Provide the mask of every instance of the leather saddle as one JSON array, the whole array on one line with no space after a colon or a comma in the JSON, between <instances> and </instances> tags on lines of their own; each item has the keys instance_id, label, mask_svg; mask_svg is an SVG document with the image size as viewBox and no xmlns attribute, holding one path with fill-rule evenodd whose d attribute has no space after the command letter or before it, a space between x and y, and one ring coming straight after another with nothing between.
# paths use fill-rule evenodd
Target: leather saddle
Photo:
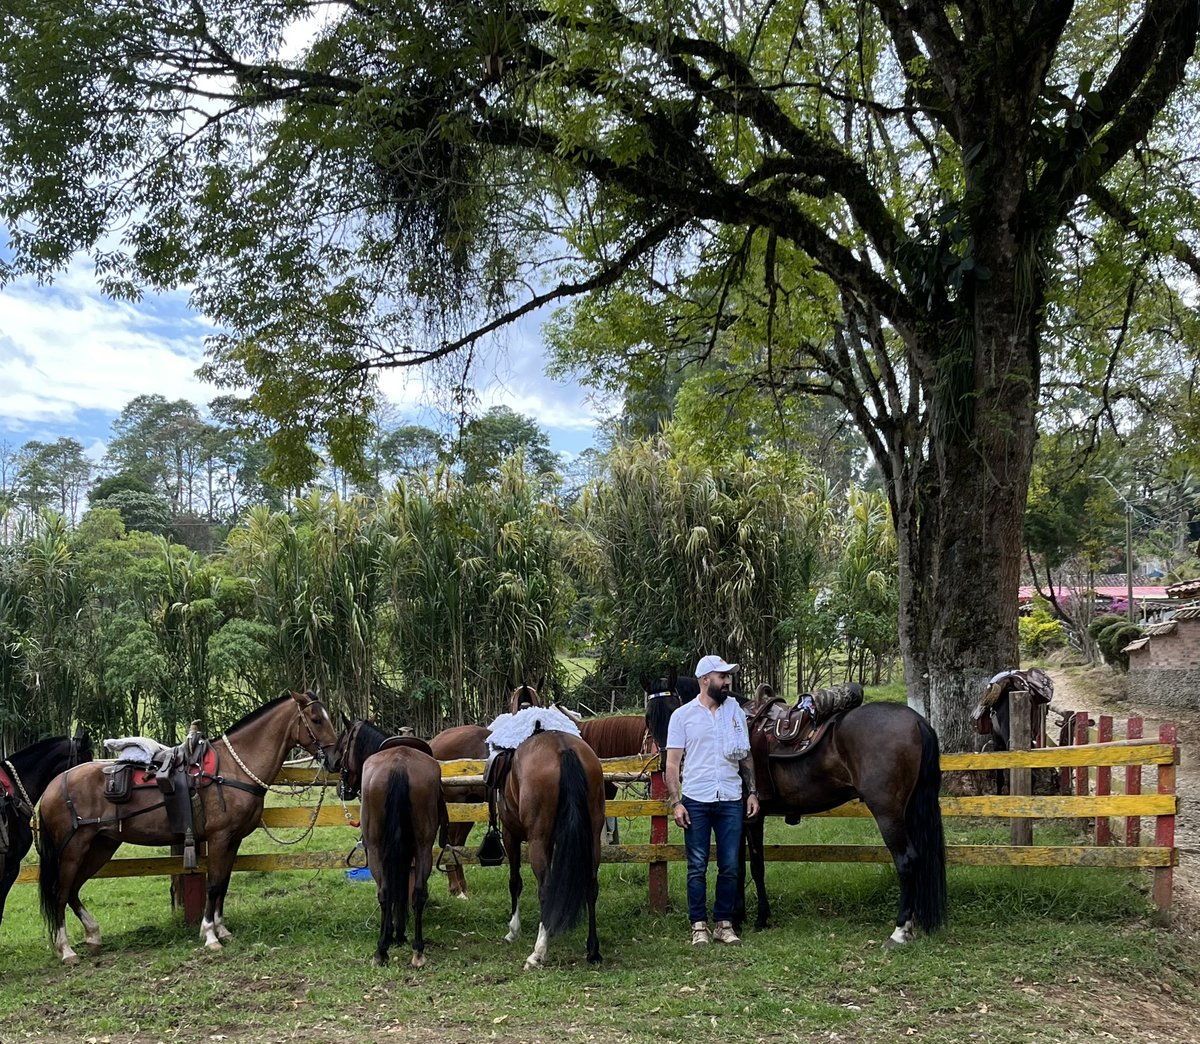
<instances>
[{"instance_id":1,"label":"leather saddle","mask_svg":"<svg viewBox=\"0 0 1200 1044\"><path fill-rule=\"evenodd\" d=\"M834 722L847 711L862 704L863 696L862 687L854 682L808 694L803 694L793 706L780 697L769 697L747 708L751 745L751 752L760 799L765 802L775 796L770 763L777 760L800 758L809 754L816 748Z\"/></svg>"},{"instance_id":2,"label":"leather saddle","mask_svg":"<svg viewBox=\"0 0 1200 1044\"><path fill-rule=\"evenodd\" d=\"M185 869L196 869L195 837L204 835L203 809L198 791L213 781L217 773L217 752L194 724L186 740L176 747L142 745L132 749L142 753L152 753L151 759L124 757L104 767L104 795L112 804L127 804L135 791L155 787L161 795L171 832L183 838L183 865Z\"/></svg>"},{"instance_id":3,"label":"leather saddle","mask_svg":"<svg viewBox=\"0 0 1200 1044\"><path fill-rule=\"evenodd\" d=\"M428 742L413 735L402 733L385 739L380 745L378 751L402 747L406 747L418 750L434 758L433 752Z\"/></svg>"}]
</instances>

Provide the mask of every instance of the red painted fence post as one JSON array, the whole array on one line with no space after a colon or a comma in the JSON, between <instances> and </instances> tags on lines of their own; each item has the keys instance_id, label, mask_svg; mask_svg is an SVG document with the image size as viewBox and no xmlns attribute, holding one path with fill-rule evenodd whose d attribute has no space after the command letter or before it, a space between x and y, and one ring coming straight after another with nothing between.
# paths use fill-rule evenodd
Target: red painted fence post
<instances>
[{"instance_id":1,"label":"red painted fence post","mask_svg":"<svg viewBox=\"0 0 1200 1044\"><path fill-rule=\"evenodd\" d=\"M1158 766L1158 794L1176 795L1176 766L1180 760L1176 725L1164 722L1160 727L1160 742L1172 745L1174 749L1174 760L1171 764ZM1173 882L1173 866L1154 868L1153 895L1161 920L1169 922ZM1156 847L1175 849L1175 814L1156 816L1155 843Z\"/></svg>"},{"instance_id":2,"label":"red painted fence post","mask_svg":"<svg viewBox=\"0 0 1200 1044\"><path fill-rule=\"evenodd\" d=\"M1095 845L1100 846L1111 844L1111 826L1107 815L1097 816L1095 822ZM1096 792L1097 796L1107 796L1111 794L1111 766L1106 766L1097 766ZM1097 741L1101 743L1111 742L1113 738L1113 719L1111 715L1099 715Z\"/></svg>"},{"instance_id":3,"label":"red painted fence post","mask_svg":"<svg viewBox=\"0 0 1200 1044\"><path fill-rule=\"evenodd\" d=\"M1125 771L1125 794L1130 795L1140 795L1142 766L1138 765L1129 765ZM1137 816L1126 817L1125 846L1136 847L1140 845L1141 833L1141 819ZM1135 716L1128 719L1126 730L1126 738L1131 740L1143 738L1143 717Z\"/></svg>"},{"instance_id":4,"label":"red painted fence post","mask_svg":"<svg viewBox=\"0 0 1200 1044\"><path fill-rule=\"evenodd\" d=\"M668 902L667 861L651 861L649 865L648 876L649 898L651 909L657 912L666 912ZM650 844L655 845L662 845L667 843L667 818L663 815L651 816L650 833ZM657 800L666 800L667 790L663 771L657 770L651 773L650 794L651 798Z\"/></svg>"}]
</instances>

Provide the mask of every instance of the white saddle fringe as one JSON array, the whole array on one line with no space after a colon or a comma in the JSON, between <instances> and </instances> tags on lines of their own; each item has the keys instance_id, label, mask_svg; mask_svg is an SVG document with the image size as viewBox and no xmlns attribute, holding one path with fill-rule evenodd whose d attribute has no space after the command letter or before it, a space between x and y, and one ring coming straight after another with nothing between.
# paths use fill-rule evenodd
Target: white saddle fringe
<instances>
[{"instance_id":1,"label":"white saddle fringe","mask_svg":"<svg viewBox=\"0 0 1200 1044\"><path fill-rule=\"evenodd\" d=\"M514 714L508 713L499 715L489 727L491 734L486 741L493 750L515 748L535 733L539 725L542 731L558 731L580 736L579 727L566 715L553 707L527 707Z\"/></svg>"}]
</instances>

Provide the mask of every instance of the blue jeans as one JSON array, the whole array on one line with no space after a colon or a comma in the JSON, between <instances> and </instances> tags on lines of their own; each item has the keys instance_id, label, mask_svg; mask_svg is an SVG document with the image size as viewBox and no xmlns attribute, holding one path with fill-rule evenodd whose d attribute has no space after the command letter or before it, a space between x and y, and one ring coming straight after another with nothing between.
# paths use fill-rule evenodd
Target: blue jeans
<instances>
[{"instance_id":1,"label":"blue jeans","mask_svg":"<svg viewBox=\"0 0 1200 1044\"><path fill-rule=\"evenodd\" d=\"M743 823L743 806L741 800L705 802L696 801L684 796L682 800L690 818L690 825L684 832L688 870L687 877L687 892L689 920L693 923L707 920L707 885L706 878L709 855L710 835L715 835L718 872L713 910L713 921L731 921L733 916L738 882L738 859Z\"/></svg>"}]
</instances>

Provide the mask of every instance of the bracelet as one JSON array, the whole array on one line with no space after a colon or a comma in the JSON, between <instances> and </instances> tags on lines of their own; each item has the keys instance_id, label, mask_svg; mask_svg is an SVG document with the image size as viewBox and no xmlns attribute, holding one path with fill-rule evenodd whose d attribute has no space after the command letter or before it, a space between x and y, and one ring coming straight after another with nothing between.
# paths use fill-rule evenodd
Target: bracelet
<instances>
[{"instance_id":1,"label":"bracelet","mask_svg":"<svg viewBox=\"0 0 1200 1044\"><path fill-rule=\"evenodd\" d=\"M677 799L672 802L672 808L678 806L683 805L682 799Z\"/></svg>"}]
</instances>

